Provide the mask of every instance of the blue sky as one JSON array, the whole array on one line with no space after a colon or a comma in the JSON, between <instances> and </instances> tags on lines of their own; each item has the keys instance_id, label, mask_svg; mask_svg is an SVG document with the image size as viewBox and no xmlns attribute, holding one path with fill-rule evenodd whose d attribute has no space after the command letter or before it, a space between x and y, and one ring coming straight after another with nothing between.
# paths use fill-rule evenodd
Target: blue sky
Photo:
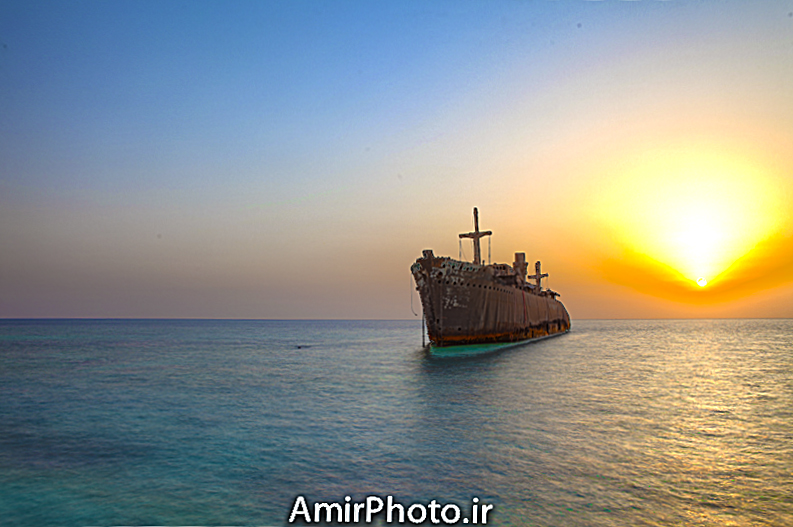
<instances>
[{"instance_id":1,"label":"blue sky","mask_svg":"<svg viewBox=\"0 0 793 527\"><path fill-rule=\"evenodd\" d=\"M512 251L530 250L556 266L559 285L583 292L572 304L588 316L620 316L619 310L599 312L595 300L608 286L591 269L570 264L587 258L587 223L579 190L601 177L588 168L604 164L634 140L657 145L671 137L710 137L719 144L749 144L749 154L772 160L777 179L789 176L789 159L780 154L793 126L793 2L306 2L11 2L0 5L0 245L0 316L92 316L394 318L409 316L409 264L427 247L456 256L456 233L466 230L475 204L502 239L493 238L498 260L511 261ZM666 316L680 307L621 291L612 304L644 305L643 315ZM741 315L744 304L701 313ZM777 289L775 305L784 305L787 293Z\"/></svg>"}]
</instances>

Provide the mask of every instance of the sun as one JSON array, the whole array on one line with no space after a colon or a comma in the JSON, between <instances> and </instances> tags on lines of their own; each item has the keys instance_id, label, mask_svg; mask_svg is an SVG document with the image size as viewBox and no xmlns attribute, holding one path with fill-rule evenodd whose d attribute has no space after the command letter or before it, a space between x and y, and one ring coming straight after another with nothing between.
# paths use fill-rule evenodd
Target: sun
<instances>
[{"instance_id":1,"label":"sun","mask_svg":"<svg viewBox=\"0 0 793 527\"><path fill-rule=\"evenodd\" d=\"M636 253L644 255L676 271L694 288L699 289L716 280L737 261L752 251L756 245L774 233L780 224L784 208L772 182L759 168L744 161L713 155L669 152L662 156L652 156L635 166L627 167L621 177L616 177L607 192L612 193L602 202L601 214L616 239Z\"/></svg>"}]
</instances>

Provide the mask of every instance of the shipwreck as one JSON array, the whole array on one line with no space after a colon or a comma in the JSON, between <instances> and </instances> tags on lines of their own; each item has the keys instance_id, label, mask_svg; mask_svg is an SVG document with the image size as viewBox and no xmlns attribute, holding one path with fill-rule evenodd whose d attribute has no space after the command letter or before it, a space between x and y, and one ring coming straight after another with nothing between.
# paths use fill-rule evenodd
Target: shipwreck
<instances>
[{"instance_id":1,"label":"shipwreck","mask_svg":"<svg viewBox=\"0 0 793 527\"><path fill-rule=\"evenodd\" d=\"M474 231L458 235L461 239L470 238L473 242L473 261L469 262L434 255L431 249L423 251L422 257L417 259L411 268L423 309L423 315L431 348L444 348L470 346L516 344L565 333L571 328L570 317L564 305L558 299L559 293L542 287L542 279L548 277L548 273L542 273L540 261L535 262L535 274L527 276L527 264L524 252L516 252L513 264L485 263L481 258L480 239L493 233L479 230L478 210L474 207Z\"/></svg>"}]
</instances>

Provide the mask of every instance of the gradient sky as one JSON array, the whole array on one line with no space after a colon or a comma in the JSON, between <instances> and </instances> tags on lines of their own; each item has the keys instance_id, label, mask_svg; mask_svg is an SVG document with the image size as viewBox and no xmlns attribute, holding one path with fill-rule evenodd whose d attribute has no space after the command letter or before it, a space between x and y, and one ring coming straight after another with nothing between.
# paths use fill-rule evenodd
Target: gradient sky
<instances>
[{"instance_id":1,"label":"gradient sky","mask_svg":"<svg viewBox=\"0 0 793 527\"><path fill-rule=\"evenodd\" d=\"M525 251L530 261L540 259L573 318L725 317L793 317L793 1L622 1L166 2L10 2L0 3L0 317L402 318L419 309L408 267L426 247L456 258L459 233L470 230L472 207L479 206L482 228L492 230L492 260L511 263L514 251Z\"/></svg>"}]
</instances>

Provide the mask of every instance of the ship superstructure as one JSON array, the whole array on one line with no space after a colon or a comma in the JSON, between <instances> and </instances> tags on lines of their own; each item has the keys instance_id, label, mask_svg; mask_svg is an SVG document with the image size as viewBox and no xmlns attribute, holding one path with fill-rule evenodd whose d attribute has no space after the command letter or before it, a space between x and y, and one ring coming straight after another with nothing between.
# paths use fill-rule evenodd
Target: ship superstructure
<instances>
[{"instance_id":1,"label":"ship superstructure","mask_svg":"<svg viewBox=\"0 0 793 527\"><path fill-rule=\"evenodd\" d=\"M535 265L535 274L527 276L525 253L517 252L513 264L485 264L481 257L480 238L491 235L491 231L479 231L478 209L474 208L474 232L459 234L460 238L469 238L473 240L474 253L473 262L468 262L435 256L432 250L424 250L422 257L417 259L411 269L420 297L430 343L434 347L494 343L516 342L564 333L570 329L570 317L563 304L557 299L558 293L542 287L542 279L549 275L541 272L541 264L538 260Z\"/></svg>"}]
</instances>

